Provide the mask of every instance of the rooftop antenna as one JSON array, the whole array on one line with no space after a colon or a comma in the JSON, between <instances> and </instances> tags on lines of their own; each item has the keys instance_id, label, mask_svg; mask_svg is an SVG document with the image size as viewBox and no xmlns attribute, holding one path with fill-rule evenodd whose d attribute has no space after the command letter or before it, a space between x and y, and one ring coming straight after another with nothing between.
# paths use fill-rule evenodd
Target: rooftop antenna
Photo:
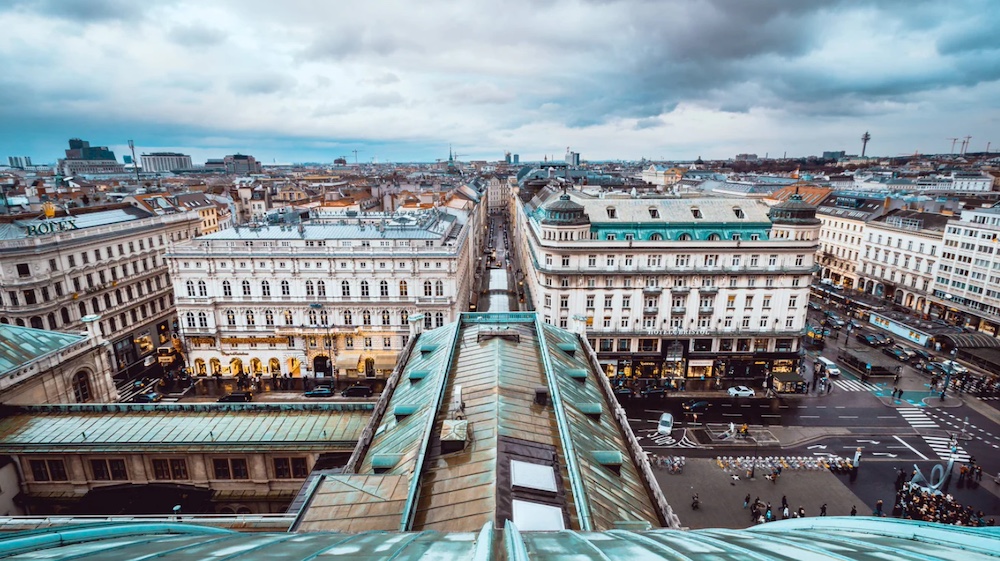
<instances>
[{"instance_id":1,"label":"rooftop antenna","mask_svg":"<svg viewBox=\"0 0 1000 561\"><path fill-rule=\"evenodd\" d=\"M135 172L136 182L138 187L140 181L139 176L138 166L135 154L134 143L132 139L128 140L128 145L131 151L133 168Z\"/></svg>"}]
</instances>

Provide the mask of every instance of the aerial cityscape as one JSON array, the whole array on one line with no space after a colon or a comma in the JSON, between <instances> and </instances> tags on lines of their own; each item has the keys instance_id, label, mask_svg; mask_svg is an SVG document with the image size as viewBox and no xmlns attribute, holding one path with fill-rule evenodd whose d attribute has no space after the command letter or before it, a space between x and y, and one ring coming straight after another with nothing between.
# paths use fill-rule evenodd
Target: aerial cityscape
<instances>
[{"instance_id":1,"label":"aerial cityscape","mask_svg":"<svg viewBox=\"0 0 1000 561\"><path fill-rule=\"evenodd\" d=\"M1000 544L1000 155L992 139L1000 118L996 28L974 16L986 3L939 4L743 2L537 2L523 5L376 2L351 8L289 2L100 2L16 2L2 6L5 103L0 105L0 551L3 559L312 559L318 557L509 560L548 559L997 559ZM30 43L40 35L63 39L43 48Z\"/></svg>"}]
</instances>

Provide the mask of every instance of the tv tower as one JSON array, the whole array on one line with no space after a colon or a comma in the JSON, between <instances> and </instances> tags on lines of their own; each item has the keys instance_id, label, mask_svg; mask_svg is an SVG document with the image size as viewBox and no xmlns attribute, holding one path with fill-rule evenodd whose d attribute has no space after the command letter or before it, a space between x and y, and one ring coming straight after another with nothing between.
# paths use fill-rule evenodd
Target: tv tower
<instances>
[{"instance_id":1,"label":"tv tower","mask_svg":"<svg viewBox=\"0 0 1000 561\"><path fill-rule=\"evenodd\" d=\"M861 156L863 159L865 156L866 148L867 144L871 138L871 134L867 131L862 135L861 139L863 143L863 146Z\"/></svg>"}]
</instances>

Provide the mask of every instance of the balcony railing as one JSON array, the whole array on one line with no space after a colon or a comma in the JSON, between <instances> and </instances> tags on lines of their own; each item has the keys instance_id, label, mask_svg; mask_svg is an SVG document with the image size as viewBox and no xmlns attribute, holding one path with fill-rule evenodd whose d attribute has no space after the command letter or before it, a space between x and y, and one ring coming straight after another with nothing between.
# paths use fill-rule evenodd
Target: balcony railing
<instances>
[{"instance_id":1,"label":"balcony railing","mask_svg":"<svg viewBox=\"0 0 1000 561\"><path fill-rule=\"evenodd\" d=\"M686 313L686 307L684 306L675 306L671 307L671 314L680 315L682 315Z\"/></svg>"},{"instance_id":2,"label":"balcony railing","mask_svg":"<svg viewBox=\"0 0 1000 561\"><path fill-rule=\"evenodd\" d=\"M704 315L709 315L714 313L714 306L700 306L698 312L699 314Z\"/></svg>"},{"instance_id":3,"label":"balcony railing","mask_svg":"<svg viewBox=\"0 0 1000 561\"><path fill-rule=\"evenodd\" d=\"M643 308L643 314L646 315L657 315L658 313L658 307L656 306L648 306Z\"/></svg>"}]
</instances>

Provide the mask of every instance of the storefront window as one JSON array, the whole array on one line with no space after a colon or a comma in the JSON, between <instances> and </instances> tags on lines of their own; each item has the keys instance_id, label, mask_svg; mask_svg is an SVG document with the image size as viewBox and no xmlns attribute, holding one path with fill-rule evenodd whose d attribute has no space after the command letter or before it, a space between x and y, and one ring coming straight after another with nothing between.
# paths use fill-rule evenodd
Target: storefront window
<instances>
[{"instance_id":1,"label":"storefront window","mask_svg":"<svg viewBox=\"0 0 1000 561\"><path fill-rule=\"evenodd\" d=\"M712 339L694 339L694 351L712 351Z\"/></svg>"},{"instance_id":2,"label":"storefront window","mask_svg":"<svg viewBox=\"0 0 1000 561\"><path fill-rule=\"evenodd\" d=\"M721 339L720 342L720 352L731 352L733 349L733 339Z\"/></svg>"},{"instance_id":3,"label":"storefront window","mask_svg":"<svg viewBox=\"0 0 1000 561\"><path fill-rule=\"evenodd\" d=\"M765 338L759 338L754 340L754 351L767 351L768 344L768 340Z\"/></svg>"},{"instance_id":4,"label":"storefront window","mask_svg":"<svg viewBox=\"0 0 1000 561\"><path fill-rule=\"evenodd\" d=\"M156 348L151 338L147 335L141 335L135 339L135 343L139 346L140 354L144 355L152 352Z\"/></svg>"},{"instance_id":5,"label":"storefront window","mask_svg":"<svg viewBox=\"0 0 1000 561\"><path fill-rule=\"evenodd\" d=\"M784 338L782 339L776 339L776 345L775 350L779 352L788 352L792 350L793 340L791 339Z\"/></svg>"},{"instance_id":6,"label":"storefront window","mask_svg":"<svg viewBox=\"0 0 1000 561\"><path fill-rule=\"evenodd\" d=\"M639 346L640 352L657 352L657 339L639 339Z\"/></svg>"},{"instance_id":7,"label":"storefront window","mask_svg":"<svg viewBox=\"0 0 1000 561\"><path fill-rule=\"evenodd\" d=\"M600 352L609 352L613 351L613 339L600 339Z\"/></svg>"},{"instance_id":8,"label":"storefront window","mask_svg":"<svg viewBox=\"0 0 1000 561\"><path fill-rule=\"evenodd\" d=\"M793 371L794 361L790 359L774 360L771 367L771 372L775 374L780 373L788 373Z\"/></svg>"},{"instance_id":9,"label":"storefront window","mask_svg":"<svg viewBox=\"0 0 1000 561\"><path fill-rule=\"evenodd\" d=\"M750 339L737 339L737 352L750 352Z\"/></svg>"}]
</instances>

